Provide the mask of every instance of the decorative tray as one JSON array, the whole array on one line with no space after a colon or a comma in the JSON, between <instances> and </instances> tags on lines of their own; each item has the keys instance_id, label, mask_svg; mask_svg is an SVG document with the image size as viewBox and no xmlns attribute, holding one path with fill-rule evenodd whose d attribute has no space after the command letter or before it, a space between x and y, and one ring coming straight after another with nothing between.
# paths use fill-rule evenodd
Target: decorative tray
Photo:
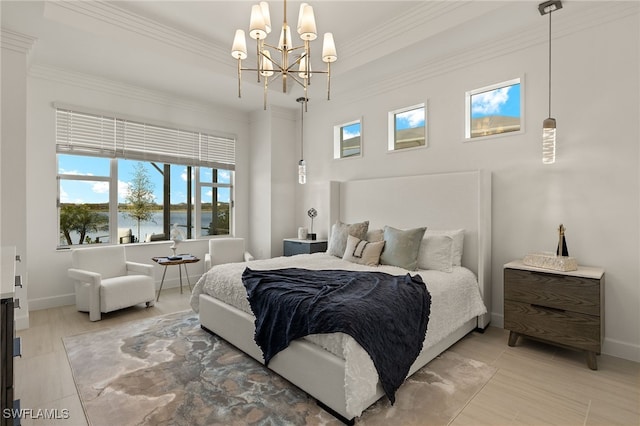
<instances>
[{"instance_id":1,"label":"decorative tray","mask_svg":"<svg viewBox=\"0 0 640 426\"><path fill-rule=\"evenodd\" d=\"M529 254L524 257L523 262L525 265L565 272L570 271L574 271L578 269L577 261L575 258L567 256L558 256L552 252L542 252L540 253L535 253Z\"/></svg>"}]
</instances>

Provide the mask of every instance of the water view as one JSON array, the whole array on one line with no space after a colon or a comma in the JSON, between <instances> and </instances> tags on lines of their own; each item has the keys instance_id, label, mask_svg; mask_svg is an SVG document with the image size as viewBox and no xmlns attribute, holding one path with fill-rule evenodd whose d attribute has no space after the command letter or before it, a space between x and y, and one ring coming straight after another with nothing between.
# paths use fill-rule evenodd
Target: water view
<instances>
[{"instance_id":1,"label":"water view","mask_svg":"<svg viewBox=\"0 0 640 426\"><path fill-rule=\"evenodd\" d=\"M140 236L138 236L137 220L120 211L118 214L118 223L119 235L122 235L122 231L130 229L133 236L138 240L144 242L152 235L163 234L163 211L157 211L152 213L152 220L140 223ZM187 220L187 215L186 211L170 212L170 218L171 224L177 223L186 237L187 234L186 226ZM102 243L106 243L110 242L108 229L99 231L86 233L92 243L97 240ZM212 211L203 211L201 215L202 219L202 235L209 235L208 231L212 216ZM79 236L78 232L72 231L70 234L74 245L78 244ZM59 245L64 246L68 245L65 238L61 235ZM192 235L194 235L194 229L192 226Z\"/></svg>"}]
</instances>

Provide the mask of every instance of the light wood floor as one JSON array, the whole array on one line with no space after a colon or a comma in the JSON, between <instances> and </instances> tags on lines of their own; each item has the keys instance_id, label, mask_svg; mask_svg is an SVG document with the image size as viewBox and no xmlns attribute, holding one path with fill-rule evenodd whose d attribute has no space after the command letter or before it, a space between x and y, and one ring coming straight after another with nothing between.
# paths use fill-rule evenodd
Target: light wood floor
<instances>
[{"instance_id":1,"label":"light wood floor","mask_svg":"<svg viewBox=\"0 0 640 426\"><path fill-rule=\"evenodd\" d=\"M450 424L459 426L468 425L640 425L640 364L605 355L598 356L599 371L588 370L582 354L526 340L520 342L516 348L507 347L508 332L491 326L484 334L472 333L454 346L456 353L495 366L497 371L490 381L472 398ZM24 419L22 425L87 425L76 390L62 341L63 337L96 330L139 319L189 309L189 292L181 295L177 288L164 290L160 301L153 308L136 307L105 315L102 321L90 323L88 314L78 313L73 306L30 312L30 329L18 331L23 341L23 357L16 360L16 394L21 400L22 408L68 410L70 417L65 420Z\"/></svg>"}]
</instances>

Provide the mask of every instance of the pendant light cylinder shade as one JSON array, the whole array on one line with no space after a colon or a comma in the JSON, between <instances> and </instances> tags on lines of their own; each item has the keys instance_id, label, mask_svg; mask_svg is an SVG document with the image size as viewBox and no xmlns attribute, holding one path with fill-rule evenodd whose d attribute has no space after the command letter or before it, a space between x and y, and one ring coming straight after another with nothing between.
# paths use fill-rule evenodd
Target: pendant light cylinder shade
<instances>
[{"instance_id":1,"label":"pendant light cylinder shade","mask_svg":"<svg viewBox=\"0 0 640 426\"><path fill-rule=\"evenodd\" d=\"M247 58L247 51L245 35L244 31L240 29L236 30L236 31L232 47L232 51L231 54L233 58L242 60Z\"/></svg>"},{"instance_id":2,"label":"pendant light cylinder shade","mask_svg":"<svg viewBox=\"0 0 640 426\"><path fill-rule=\"evenodd\" d=\"M298 180L299 184L306 184L306 165L305 160L301 159L298 164Z\"/></svg>"},{"instance_id":3,"label":"pendant light cylinder shade","mask_svg":"<svg viewBox=\"0 0 640 426\"><path fill-rule=\"evenodd\" d=\"M333 34L329 32L324 34L322 57L323 62L328 63L335 62L337 59L337 53L334 41Z\"/></svg>"},{"instance_id":4,"label":"pendant light cylinder shade","mask_svg":"<svg viewBox=\"0 0 640 426\"><path fill-rule=\"evenodd\" d=\"M552 164L555 162L556 140L556 120L553 118L546 118L543 123L542 158L543 164Z\"/></svg>"}]
</instances>

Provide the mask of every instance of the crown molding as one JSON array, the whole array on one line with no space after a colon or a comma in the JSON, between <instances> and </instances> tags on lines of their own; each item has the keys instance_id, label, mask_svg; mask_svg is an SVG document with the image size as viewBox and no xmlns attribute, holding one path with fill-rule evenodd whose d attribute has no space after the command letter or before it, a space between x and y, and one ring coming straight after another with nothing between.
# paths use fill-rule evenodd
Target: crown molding
<instances>
[{"instance_id":1,"label":"crown molding","mask_svg":"<svg viewBox=\"0 0 640 426\"><path fill-rule=\"evenodd\" d=\"M27 54L31 49L37 40L37 38L11 30L6 28L2 28L0 32L0 44L1 48L10 50L21 53Z\"/></svg>"},{"instance_id":2,"label":"crown molding","mask_svg":"<svg viewBox=\"0 0 640 426\"><path fill-rule=\"evenodd\" d=\"M425 81L437 76L516 52L527 49L533 46L548 42L548 27L544 21L538 25L532 25L502 36L491 41L455 51L429 60L408 71L397 73L393 73L387 78L379 80L364 93L358 88L353 87L335 94L338 96L355 101L378 96L396 90L400 87L409 86L421 81ZM609 2L574 15L569 15L556 18L552 39L560 39L591 28L631 16L640 14L640 3L634 2Z\"/></svg>"},{"instance_id":3,"label":"crown molding","mask_svg":"<svg viewBox=\"0 0 640 426\"><path fill-rule=\"evenodd\" d=\"M101 0L93 0L91 1L67 1L45 2L45 17L72 25L81 25L85 27L88 18L93 19L113 27L118 31L124 30L152 40L190 53L208 59L218 61L222 58L228 58L228 51L211 41L134 13L119 6L114 2L108 2Z\"/></svg>"},{"instance_id":4,"label":"crown molding","mask_svg":"<svg viewBox=\"0 0 640 426\"><path fill-rule=\"evenodd\" d=\"M28 72L29 77L72 86L113 95L119 97L197 112L206 113L214 113L218 116L230 121L238 121L246 123L247 119L244 112L232 109L227 106L213 103L210 104L180 97L172 94L147 89L137 86L65 69L49 66L36 65L30 68Z\"/></svg>"}]
</instances>

